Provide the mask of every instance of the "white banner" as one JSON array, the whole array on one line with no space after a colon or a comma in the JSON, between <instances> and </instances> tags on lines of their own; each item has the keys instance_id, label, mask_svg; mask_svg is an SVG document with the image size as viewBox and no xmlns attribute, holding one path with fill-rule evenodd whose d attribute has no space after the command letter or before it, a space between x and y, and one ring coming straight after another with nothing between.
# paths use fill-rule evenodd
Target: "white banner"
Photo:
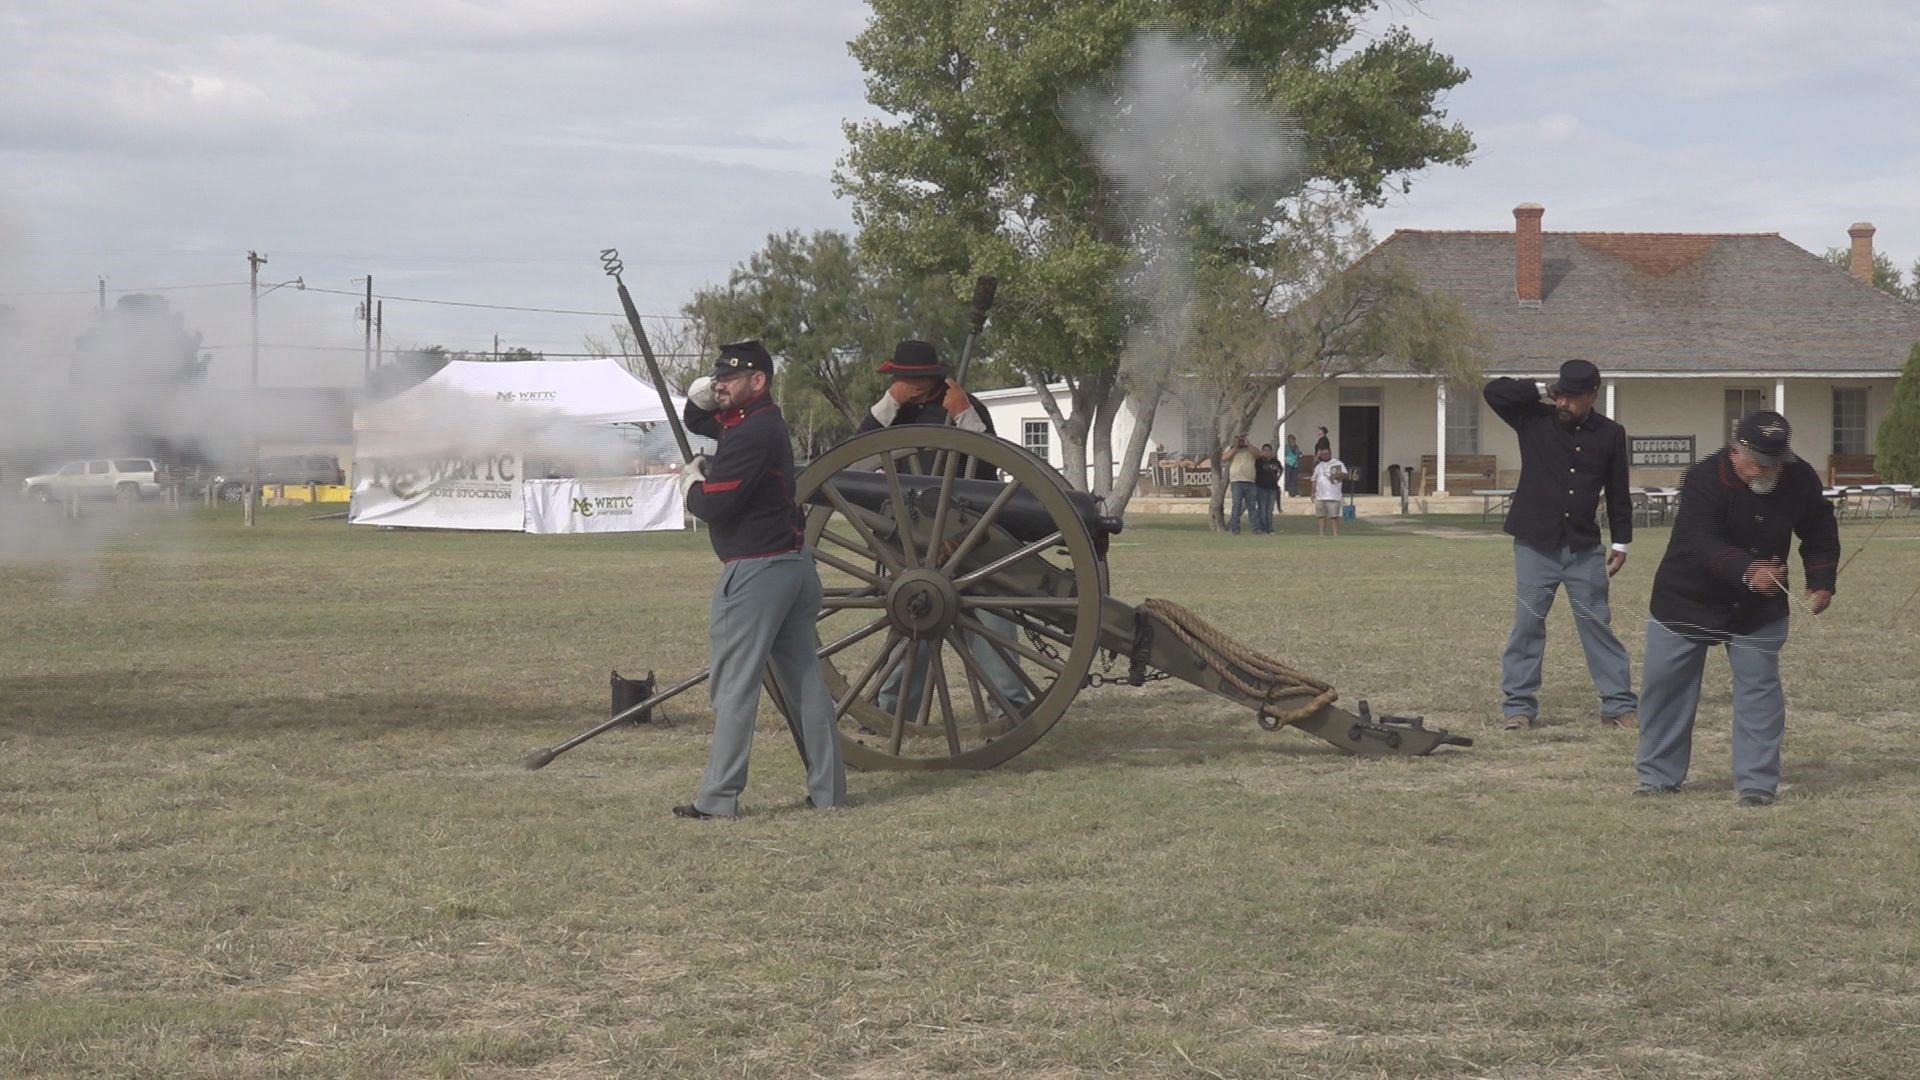
<instances>
[{"instance_id":1,"label":"white banner","mask_svg":"<svg viewBox=\"0 0 1920 1080\"><path fill-rule=\"evenodd\" d=\"M676 475L652 475L598 479L532 480L525 483L525 530L541 534L606 533L684 529L686 523Z\"/></svg>"},{"instance_id":2,"label":"white banner","mask_svg":"<svg viewBox=\"0 0 1920 1080\"><path fill-rule=\"evenodd\" d=\"M383 455L355 456L349 523L404 527L516 531L524 529L526 517L519 454L416 455Z\"/></svg>"}]
</instances>

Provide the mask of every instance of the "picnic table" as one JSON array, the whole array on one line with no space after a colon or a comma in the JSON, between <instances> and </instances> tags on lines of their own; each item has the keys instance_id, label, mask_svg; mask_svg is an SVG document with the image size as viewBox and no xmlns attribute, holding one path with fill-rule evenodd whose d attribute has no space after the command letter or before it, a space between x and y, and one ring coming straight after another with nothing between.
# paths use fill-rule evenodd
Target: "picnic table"
<instances>
[{"instance_id":1,"label":"picnic table","mask_svg":"<svg viewBox=\"0 0 1920 1080\"><path fill-rule=\"evenodd\" d=\"M1844 485L1825 488L1822 494L1833 502L1838 517L1870 517L1875 515L1876 510L1883 511L1882 516L1893 517L1895 510L1904 506L1904 515L1911 516L1920 500L1920 489L1911 484L1867 484L1863 485Z\"/></svg>"},{"instance_id":2,"label":"picnic table","mask_svg":"<svg viewBox=\"0 0 1920 1080\"><path fill-rule=\"evenodd\" d=\"M1483 498L1483 511L1482 515L1483 525L1496 512L1504 512L1511 502L1516 490L1509 488L1485 488L1472 490L1471 494Z\"/></svg>"}]
</instances>

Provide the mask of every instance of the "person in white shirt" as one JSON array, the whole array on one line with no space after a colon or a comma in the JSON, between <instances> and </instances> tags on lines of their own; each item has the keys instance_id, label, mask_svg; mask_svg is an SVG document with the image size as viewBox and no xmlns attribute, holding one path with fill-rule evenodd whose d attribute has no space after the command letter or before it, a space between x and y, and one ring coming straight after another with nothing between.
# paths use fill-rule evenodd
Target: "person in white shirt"
<instances>
[{"instance_id":1,"label":"person in white shirt","mask_svg":"<svg viewBox=\"0 0 1920 1080\"><path fill-rule=\"evenodd\" d=\"M1348 477L1346 466L1332 455L1330 448L1322 447L1316 450L1316 462L1311 477L1320 536L1325 536L1330 522L1333 536L1338 537L1343 484Z\"/></svg>"}]
</instances>

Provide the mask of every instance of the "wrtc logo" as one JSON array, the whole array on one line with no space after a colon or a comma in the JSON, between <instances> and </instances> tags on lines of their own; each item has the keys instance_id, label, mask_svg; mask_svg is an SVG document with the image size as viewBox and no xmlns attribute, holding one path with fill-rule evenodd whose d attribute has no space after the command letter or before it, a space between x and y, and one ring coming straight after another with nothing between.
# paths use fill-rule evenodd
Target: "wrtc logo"
<instances>
[{"instance_id":1,"label":"wrtc logo","mask_svg":"<svg viewBox=\"0 0 1920 1080\"><path fill-rule=\"evenodd\" d=\"M572 513L581 517L632 516L634 501L633 496L603 496L599 497L576 497L571 499Z\"/></svg>"},{"instance_id":2,"label":"wrtc logo","mask_svg":"<svg viewBox=\"0 0 1920 1080\"><path fill-rule=\"evenodd\" d=\"M527 402L549 402L556 401L558 397L557 391L496 391L496 398L498 402L506 403Z\"/></svg>"}]
</instances>

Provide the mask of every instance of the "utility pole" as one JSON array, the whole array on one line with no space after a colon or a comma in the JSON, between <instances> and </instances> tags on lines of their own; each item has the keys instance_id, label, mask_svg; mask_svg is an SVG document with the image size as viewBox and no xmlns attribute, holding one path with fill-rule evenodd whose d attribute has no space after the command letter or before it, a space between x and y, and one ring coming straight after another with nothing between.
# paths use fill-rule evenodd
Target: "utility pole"
<instances>
[{"instance_id":1,"label":"utility pole","mask_svg":"<svg viewBox=\"0 0 1920 1080\"><path fill-rule=\"evenodd\" d=\"M383 331L384 327L383 314L384 301L377 301L375 307L374 330L375 339L374 356L374 368L376 372L384 364L383 353Z\"/></svg>"},{"instance_id":2,"label":"utility pole","mask_svg":"<svg viewBox=\"0 0 1920 1080\"><path fill-rule=\"evenodd\" d=\"M499 336L497 332L493 336L492 360L497 361L500 359Z\"/></svg>"},{"instance_id":3,"label":"utility pole","mask_svg":"<svg viewBox=\"0 0 1920 1080\"><path fill-rule=\"evenodd\" d=\"M370 272L366 279L366 297L363 315L365 322L365 339L363 349L363 368L365 379L370 383L374 369L372 345L374 312L373 289L373 278Z\"/></svg>"},{"instance_id":4,"label":"utility pole","mask_svg":"<svg viewBox=\"0 0 1920 1080\"><path fill-rule=\"evenodd\" d=\"M258 461L258 410L259 338L258 315L258 269L269 260L251 249L247 254L250 270L250 395L254 400L249 401L247 409L250 436L248 478L245 491L244 525L250 528L255 525L256 512Z\"/></svg>"},{"instance_id":5,"label":"utility pole","mask_svg":"<svg viewBox=\"0 0 1920 1080\"><path fill-rule=\"evenodd\" d=\"M100 312L104 314L106 307L106 281L103 275L98 280L98 304Z\"/></svg>"}]
</instances>

